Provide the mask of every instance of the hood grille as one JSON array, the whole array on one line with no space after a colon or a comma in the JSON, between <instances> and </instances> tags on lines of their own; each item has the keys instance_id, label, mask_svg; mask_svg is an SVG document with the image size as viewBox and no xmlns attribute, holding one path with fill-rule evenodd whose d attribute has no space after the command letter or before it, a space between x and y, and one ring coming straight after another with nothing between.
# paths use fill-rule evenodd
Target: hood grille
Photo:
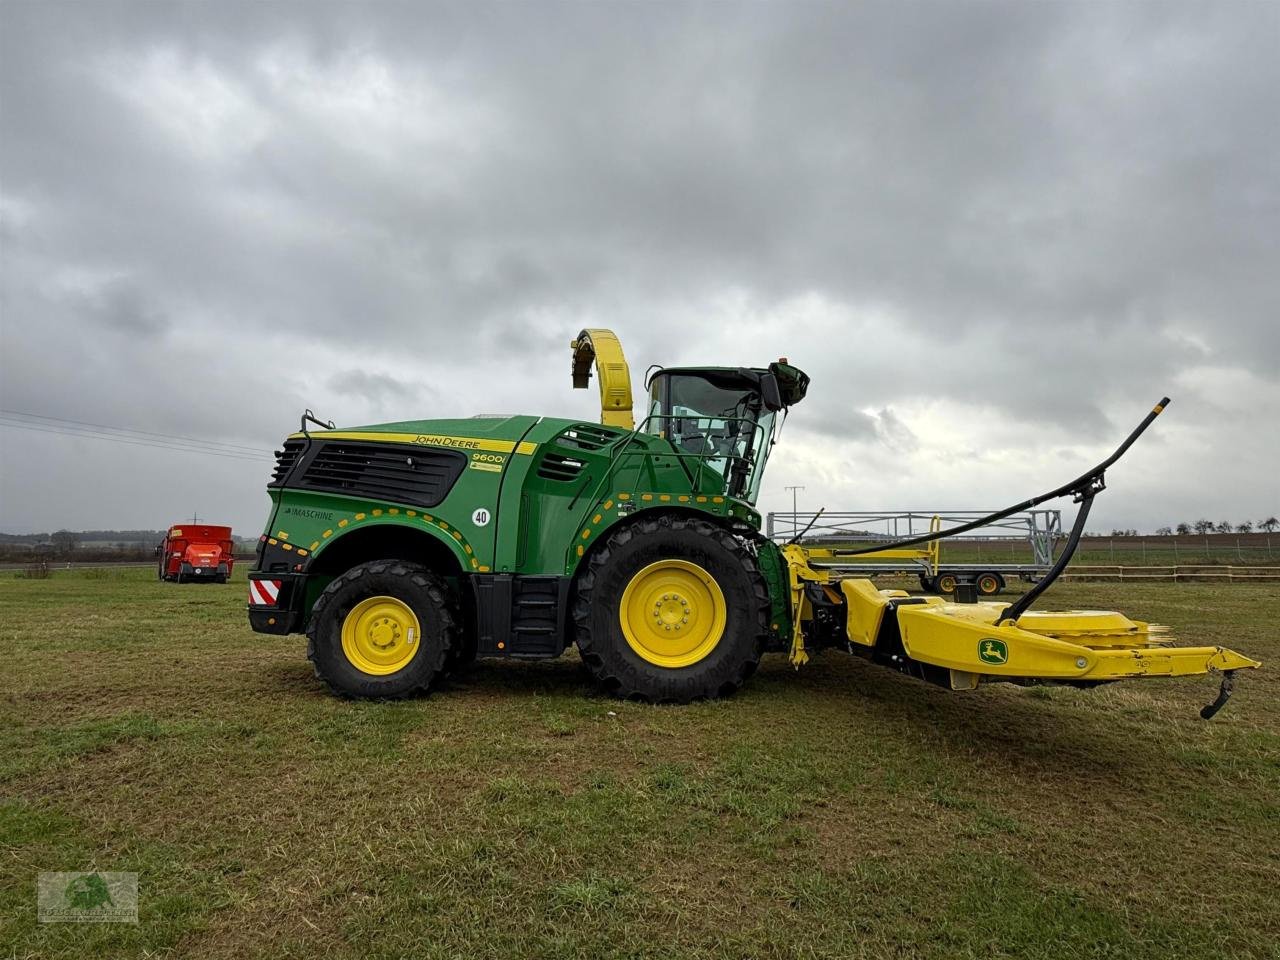
<instances>
[{"instance_id":1,"label":"hood grille","mask_svg":"<svg viewBox=\"0 0 1280 960\"><path fill-rule=\"evenodd\" d=\"M556 438L556 444L561 447L574 448L593 452L603 449L617 441L620 437L625 436L625 432L615 431L603 426L591 424L576 424L566 430Z\"/></svg>"},{"instance_id":2,"label":"hood grille","mask_svg":"<svg viewBox=\"0 0 1280 960\"><path fill-rule=\"evenodd\" d=\"M281 450L275 450L276 464L272 477L268 484L269 487L281 486L304 448L305 441L301 439L285 440Z\"/></svg>"},{"instance_id":3,"label":"hood grille","mask_svg":"<svg viewBox=\"0 0 1280 960\"><path fill-rule=\"evenodd\" d=\"M570 481L576 479L581 473L585 465L582 460L549 453L544 458L537 470L537 475L545 479L561 481Z\"/></svg>"},{"instance_id":4,"label":"hood grille","mask_svg":"<svg viewBox=\"0 0 1280 960\"><path fill-rule=\"evenodd\" d=\"M466 456L458 452L376 442L328 441L312 438L313 450L289 483L290 488L321 491L432 508L442 502L466 466ZM289 441L279 455L273 485L282 485L290 464L298 457L303 441ZM300 444L288 462L290 443Z\"/></svg>"}]
</instances>

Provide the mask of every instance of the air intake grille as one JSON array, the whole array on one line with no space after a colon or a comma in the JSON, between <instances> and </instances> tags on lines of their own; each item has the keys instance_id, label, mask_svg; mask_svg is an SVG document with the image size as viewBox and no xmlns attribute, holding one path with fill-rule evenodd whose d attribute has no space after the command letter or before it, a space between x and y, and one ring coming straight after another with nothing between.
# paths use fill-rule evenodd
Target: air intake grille
<instances>
[{"instance_id":1,"label":"air intake grille","mask_svg":"<svg viewBox=\"0 0 1280 960\"><path fill-rule=\"evenodd\" d=\"M324 442L307 464L300 477L290 485L300 488L326 491L433 508L443 500L466 466L466 457L459 452L432 450L393 444L341 441Z\"/></svg>"},{"instance_id":2,"label":"air intake grille","mask_svg":"<svg viewBox=\"0 0 1280 960\"><path fill-rule=\"evenodd\" d=\"M577 424L562 433L556 440L557 446L581 449L587 451L598 451L612 444L624 434L598 425L584 424Z\"/></svg>"},{"instance_id":3,"label":"air intake grille","mask_svg":"<svg viewBox=\"0 0 1280 960\"><path fill-rule=\"evenodd\" d=\"M295 463L304 446L305 441L301 439L291 439L284 442L282 449L275 451L276 465L271 479L267 486L281 486Z\"/></svg>"},{"instance_id":4,"label":"air intake grille","mask_svg":"<svg viewBox=\"0 0 1280 960\"><path fill-rule=\"evenodd\" d=\"M570 481L578 477L585 465L583 461L549 452L544 458L537 470L537 475L545 479L561 481Z\"/></svg>"}]
</instances>

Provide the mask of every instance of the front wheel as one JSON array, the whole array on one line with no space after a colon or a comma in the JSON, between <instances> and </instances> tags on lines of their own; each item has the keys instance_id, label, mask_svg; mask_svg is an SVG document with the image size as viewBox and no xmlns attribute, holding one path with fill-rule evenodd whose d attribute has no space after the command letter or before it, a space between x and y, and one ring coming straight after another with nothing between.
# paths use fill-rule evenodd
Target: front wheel
<instances>
[{"instance_id":1,"label":"front wheel","mask_svg":"<svg viewBox=\"0 0 1280 960\"><path fill-rule=\"evenodd\" d=\"M446 583L421 565L393 560L379 560L358 565L332 581L316 601L308 628L308 654L318 677L340 696L363 699L401 698L427 690L441 674L457 641L455 606Z\"/></svg>"},{"instance_id":2,"label":"front wheel","mask_svg":"<svg viewBox=\"0 0 1280 960\"><path fill-rule=\"evenodd\" d=\"M577 586L574 608L578 647L584 663L606 690L618 696L649 701L681 703L730 695L754 672L762 654L768 630L769 594L751 553L743 543L724 530L704 520L670 515L640 520L611 534L588 560Z\"/></svg>"}]
</instances>

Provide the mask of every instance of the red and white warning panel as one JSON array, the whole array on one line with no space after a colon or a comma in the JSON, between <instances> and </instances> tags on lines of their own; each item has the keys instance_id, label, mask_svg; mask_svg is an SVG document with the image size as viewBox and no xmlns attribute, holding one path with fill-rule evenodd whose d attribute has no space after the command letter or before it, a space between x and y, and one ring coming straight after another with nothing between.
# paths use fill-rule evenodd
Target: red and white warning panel
<instances>
[{"instance_id":1,"label":"red and white warning panel","mask_svg":"<svg viewBox=\"0 0 1280 960\"><path fill-rule=\"evenodd\" d=\"M282 580L249 579L249 604L258 605L275 606L282 584Z\"/></svg>"}]
</instances>

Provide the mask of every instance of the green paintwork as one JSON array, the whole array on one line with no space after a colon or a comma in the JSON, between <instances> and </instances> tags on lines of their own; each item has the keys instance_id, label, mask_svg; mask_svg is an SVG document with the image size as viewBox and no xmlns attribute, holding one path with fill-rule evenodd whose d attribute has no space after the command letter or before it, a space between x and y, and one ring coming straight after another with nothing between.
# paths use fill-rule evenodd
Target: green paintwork
<instances>
[{"instance_id":1,"label":"green paintwork","mask_svg":"<svg viewBox=\"0 0 1280 960\"><path fill-rule=\"evenodd\" d=\"M288 557L306 569L322 564L325 552L349 533L376 525L401 525L432 537L449 548L462 573L574 574L586 554L616 524L646 510L687 510L760 529L760 516L750 503L725 496L726 482L708 458L681 453L664 437L574 420L523 417L409 421L338 429L334 433L385 434L389 442L415 443L426 448L459 449L468 455L468 465L440 505L426 509L369 498L295 489L269 489L274 508L265 535L275 540L273 557L289 543ZM457 442L458 438L517 445L512 453L477 450ZM559 458L582 465L571 478L541 469ZM776 557L765 573L785 616L785 589L777 590L779 571ZM325 581L317 576L308 585L306 607L308 612ZM487 522L476 523L476 510L489 512ZM322 439L328 431L318 430L310 435Z\"/></svg>"},{"instance_id":2,"label":"green paintwork","mask_svg":"<svg viewBox=\"0 0 1280 960\"><path fill-rule=\"evenodd\" d=\"M787 564L778 545L771 540L763 539L758 543L757 556L758 565L768 587L771 601L770 620L774 635L782 637L790 637L792 630L792 625L790 605L788 601L788 585Z\"/></svg>"}]
</instances>

